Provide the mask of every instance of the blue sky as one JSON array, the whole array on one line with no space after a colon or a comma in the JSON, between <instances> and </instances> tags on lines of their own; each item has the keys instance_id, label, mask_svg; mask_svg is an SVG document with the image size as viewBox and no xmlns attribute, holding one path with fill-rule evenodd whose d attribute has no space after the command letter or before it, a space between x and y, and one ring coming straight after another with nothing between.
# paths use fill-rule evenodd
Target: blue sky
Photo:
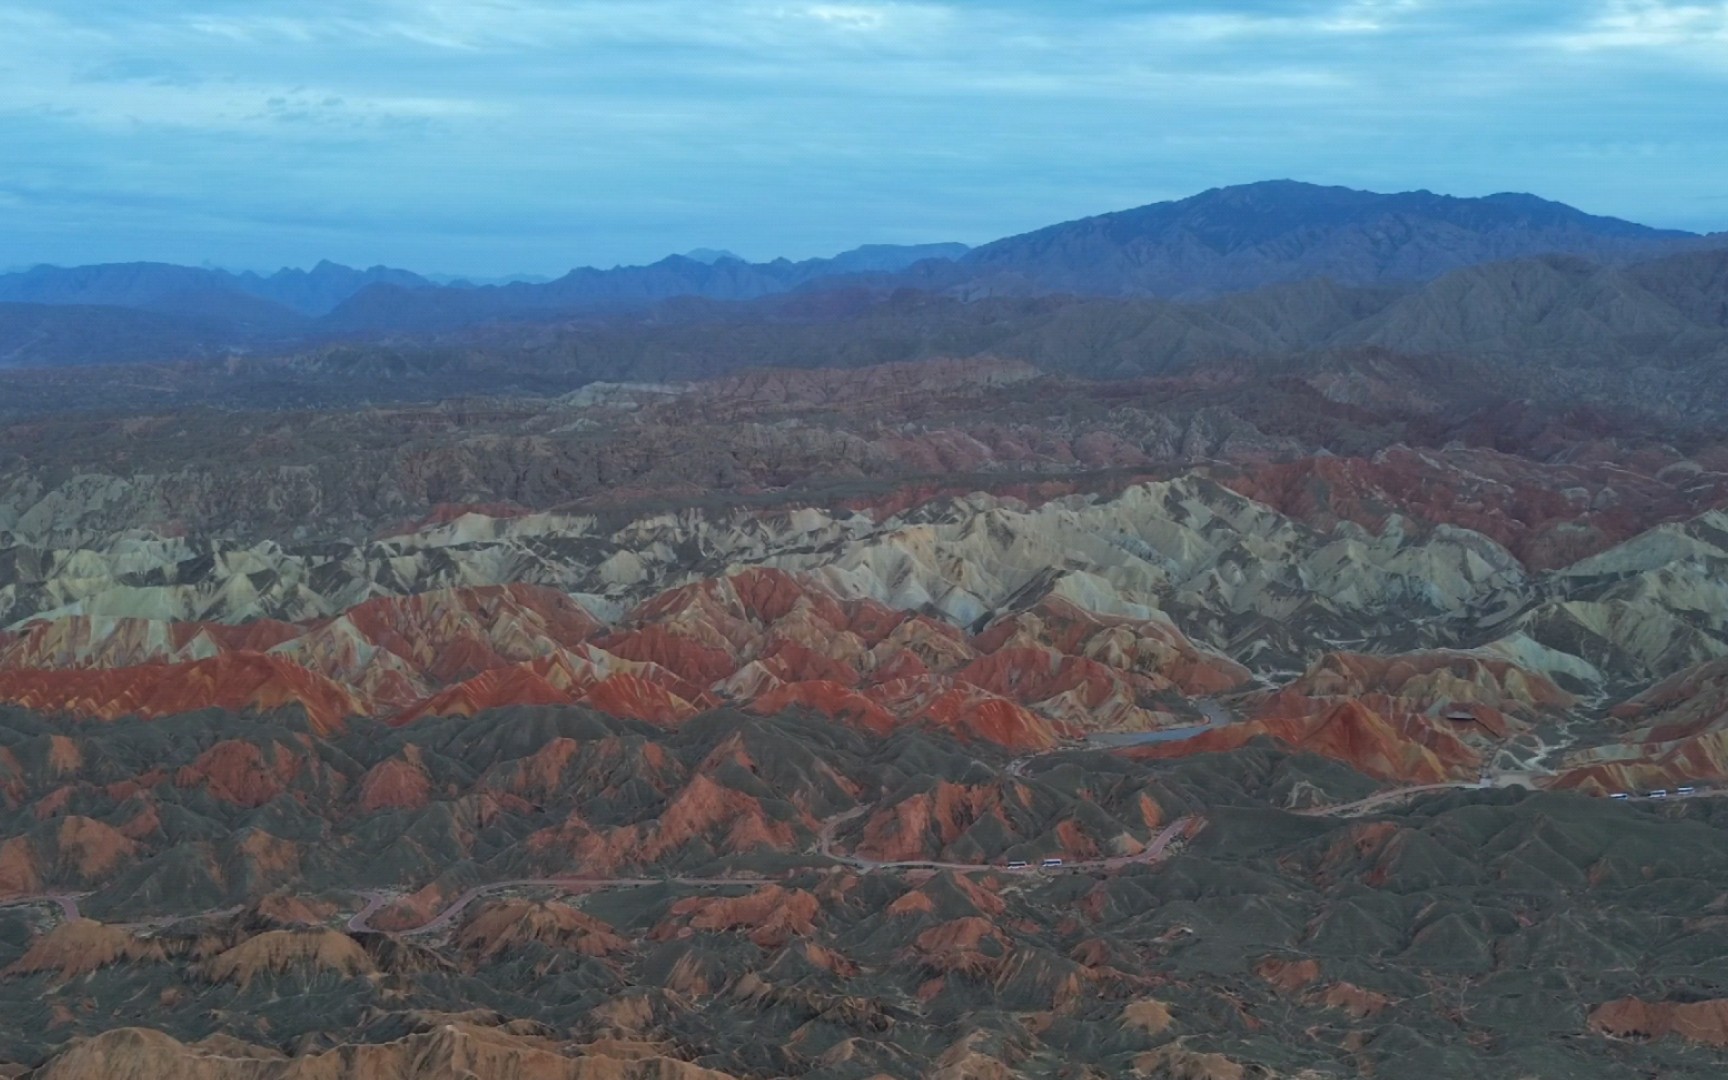
<instances>
[{"instance_id":1,"label":"blue sky","mask_svg":"<svg viewBox=\"0 0 1728 1080\"><path fill-rule=\"evenodd\" d=\"M982 241L1052 222L1257 179L1287 177L1383 190L1428 189L1464 195L1520 189L1656 225L1728 229L1728 2L1672 3L1655 0L1333 0L894 2L867 0L348 0L0 0L0 266L147 259L265 268L332 260L484 275L645 261L694 246L726 247L752 258L828 254L863 242Z\"/></svg>"}]
</instances>

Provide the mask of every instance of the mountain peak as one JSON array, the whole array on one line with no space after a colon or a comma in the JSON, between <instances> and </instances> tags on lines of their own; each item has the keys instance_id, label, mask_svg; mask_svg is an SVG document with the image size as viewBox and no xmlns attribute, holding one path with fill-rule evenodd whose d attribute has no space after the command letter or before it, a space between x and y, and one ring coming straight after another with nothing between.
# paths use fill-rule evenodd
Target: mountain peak
<instances>
[{"instance_id":1,"label":"mountain peak","mask_svg":"<svg viewBox=\"0 0 1728 1080\"><path fill-rule=\"evenodd\" d=\"M1193 196L1059 224L977 248L962 260L972 269L1012 275L1045 291L1165 296L1192 299L1318 276L1354 286L1421 282L1477 263L1547 254L1567 254L1595 258L1629 255L1692 235L1589 214L1566 205L1515 192L1464 198L1421 190L1389 194L1281 179L1210 189Z\"/></svg>"},{"instance_id":2,"label":"mountain peak","mask_svg":"<svg viewBox=\"0 0 1728 1080\"><path fill-rule=\"evenodd\" d=\"M742 257L727 249L697 248L684 253L681 257L697 262L712 265L723 262L747 262Z\"/></svg>"}]
</instances>

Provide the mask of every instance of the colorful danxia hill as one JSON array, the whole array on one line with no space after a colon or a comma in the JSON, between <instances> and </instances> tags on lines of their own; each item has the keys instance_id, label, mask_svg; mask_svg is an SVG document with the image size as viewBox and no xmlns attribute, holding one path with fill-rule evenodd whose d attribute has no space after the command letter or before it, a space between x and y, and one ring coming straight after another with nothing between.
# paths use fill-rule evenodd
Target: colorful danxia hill
<instances>
[{"instance_id":1,"label":"colorful danxia hill","mask_svg":"<svg viewBox=\"0 0 1728 1080\"><path fill-rule=\"evenodd\" d=\"M1699 241L1624 233L1599 267L1574 254L1468 267L1435 282L1291 283L1192 302L1040 291L1019 247L883 281L867 277L733 309L690 301L618 317L570 313L164 364L5 374L0 415L0 1076L217 1080L935 1078L1712 1077L1728 1053L1728 385L1720 252L1639 248ZM1112 234L1101 226L1057 246L1077 259ZM379 319L407 299L364 295Z\"/></svg>"}]
</instances>

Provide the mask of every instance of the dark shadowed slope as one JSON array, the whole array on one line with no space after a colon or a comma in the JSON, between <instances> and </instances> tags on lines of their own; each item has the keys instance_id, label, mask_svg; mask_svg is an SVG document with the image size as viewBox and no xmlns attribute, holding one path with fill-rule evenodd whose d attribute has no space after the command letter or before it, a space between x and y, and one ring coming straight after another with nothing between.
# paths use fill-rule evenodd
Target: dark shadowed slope
<instances>
[{"instance_id":1,"label":"dark shadowed slope","mask_svg":"<svg viewBox=\"0 0 1728 1080\"><path fill-rule=\"evenodd\" d=\"M197 319L118 307L54 305L0 302L0 369L145 362L207 355L224 337L222 328Z\"/></svg>"}]
</instances>

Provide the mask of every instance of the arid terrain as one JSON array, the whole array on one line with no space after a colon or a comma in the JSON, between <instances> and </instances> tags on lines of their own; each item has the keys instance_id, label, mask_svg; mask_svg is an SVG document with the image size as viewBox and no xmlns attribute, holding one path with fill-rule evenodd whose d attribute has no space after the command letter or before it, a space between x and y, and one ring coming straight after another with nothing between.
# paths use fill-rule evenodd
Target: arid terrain
<instances>
[{"instance_id":1,"label":"arid terrain","mask_svg":"<svg viewBox=\"0 0 1728 1080\"><path fill-rule=\"evenodd\" d=\"M1720 253L1568 218L1522 248L1421 246L1370 275L1355 231L1278 269L1221 255L1192 290L1164 289L1168 259L1079 297L1117 220L1057 236L801 290L796 269L729 308L712 298L625 316L500 319L231 355L3 373L0 477L0 1076L219 1080L829 1078L1713 1077L1728 1048L1728 692L1728 327ZM357 307L406 319L429 285L323 272L230 285L340 311L315 282L376 286Z\"/></svg>"}]
</instances>

